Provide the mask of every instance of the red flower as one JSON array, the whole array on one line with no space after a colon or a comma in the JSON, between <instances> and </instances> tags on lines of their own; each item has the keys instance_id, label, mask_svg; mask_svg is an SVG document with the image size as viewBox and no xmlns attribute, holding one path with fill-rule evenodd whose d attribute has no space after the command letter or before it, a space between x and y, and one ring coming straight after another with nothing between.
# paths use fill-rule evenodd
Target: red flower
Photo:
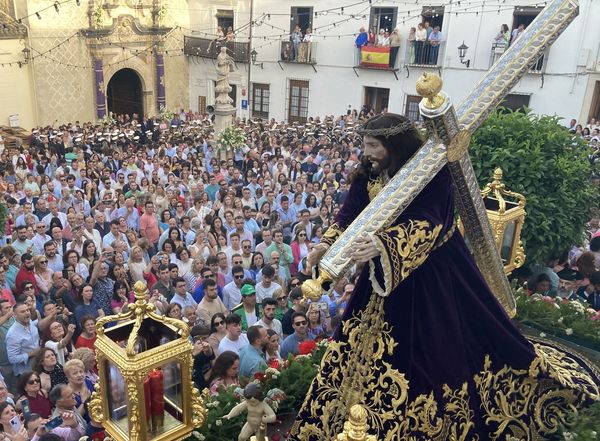
<instances>
[{"instance_id":1,"label":"red flower","mask_svg":"<svg viewBox=\"0 0 600 441\"><path fill-rule=\"evenodd\" d=\"M311 340L307 340L302 342L298 344L299 354L302 355L308 355L312 353L316 348L317 345L315 341Z\"/></svg>"},{"instance_id":2,"label":"red flower","mask_svg":"<svg viewBox=\"0 0 600 441\"><path fill-rule=\"evenodd\" d=\"M254 379L258 380L262 382L265 380L265 374L260 372L256 372L254 375Z\"/></svg>"},{"instance_id":3,"label":"red flower","mask_svg":"<svg viewBox=\"0 0 600 441\"><path fill-rule=\"evenodd\" d=\"M280 364L279 359L275 358L274 358L270 360L269 359L268 365L271 369L272 368L280 370Z\"/></svg>"},{"instance_id":4,"label":"red flower","mask_svg":"<svg viewBox=\"0 0 600 441\"><path fill-rule=\"evenodd\" d=\"M281 441L281 436L279 434L276 434L272 435L271 439L273 440L271 441Z\"/></svg>"}]
</instances>

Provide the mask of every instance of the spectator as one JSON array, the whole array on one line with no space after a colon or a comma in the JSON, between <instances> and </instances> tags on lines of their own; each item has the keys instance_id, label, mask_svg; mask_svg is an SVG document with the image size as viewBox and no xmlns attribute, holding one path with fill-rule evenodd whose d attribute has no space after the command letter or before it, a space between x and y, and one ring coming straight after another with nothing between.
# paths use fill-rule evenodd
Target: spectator
<instances>
[{"instance_id":1,"label":"spectator","mask_svg":"<svg viewBox=\"0 0 600 441\"><path fill-rule=\"evenodd\" d=\"M256 300L256 291L252 281L247 279L246 279L240 290L242 301L241 303L232 309L232 313L240 316L242 331L246 331L249 327L254 325L261 317L261 312L258 304Z\"/></svg>"},{"instance_id":2,"label":"spectator","mask_svg":"<svg viewBox=\"0 0 600 441\"><path fill-rule=\"evenodd\" d=\"M56 440L73 441L79 440L86 432L72 412L65 412L59 415L63 421L62 425L48 431L45 426L46 421L38 414L34 413L29 415L25 420L25 427L31 441L52 441ZM51 435L57 438L50 438Z\"/></svg>"},{"instance_id":3,"label":"spectator","mask_svg":"<svg viewBox=\"0 0 600 441\"><path fill-rule=\"evenodd\" d=\"M218 351L218 348L221 341L227 334L226 322L226 318L224 313L217 313L213 315L210 324L210 329L211 333L208 341L212 348L215 355Z\"/></svg>"},{"instance_id":4,"label":"spectator","mask_svg":"<svg viewBox=\"0 0 600 441\"><path fill-rule=\"evenodd\" d=\"M198 390L202 391L210 386L207 378L211 369L211 363L215 358L215 354L208 340L212 330L208 327L203 325L196 325L191 328L190 335L193 340L193 349L192 353L193 359L193 365L192 378Z\"/></svg>"},{"instance_id":5,"label":"spectator","mask_svg":"<svg viewBox=\"0 0 600 441\"><path fill-rule=\"evenodd\" d=\"M97 338L96 333L96 319L91 315L85 315L81 318L80 325L81 332L77 339L74 346L77 348L88 348L94 351L94 344Z\"/></svg>"},{"instance_id":6,"label":"spectator","mask_svg":"<svg viewBox=\"0 0 600 441\"><path fill-rule=\"evenodd\" d=\"M76 307L75 312L75 317L77 323L81 324L84 316L90 316L95 319L103 317L105 315L104 311L99 304L95 298L94 292L92 287L90 284L86 284L81 287L80 291L81 303Z\"/></svg>"},{"instance_id":7,"label":"spectator","mask_svg":"<svg viewBox=\"0 0 600 441\"><path fill-rule=\"evenodd\" d=\"M20 395L16 402L16 408L20 411L22 411L22 404L25 399L27 399L31 411L40 415L44 418L49 418L52 411L52 406L45 392L41 387L41 381L38 373L34 372L26 372L19 377L18 384L18 391Z\"/></svg>"},{"instance_id":8,"label":"spectator","mask_svg":"<svg viewBox=\"0 0 600 441\"><path fill-rule=\"evenodd\" d=\"M15 284L16 288L15 294L19 295L23 293L23 287L26 286L24 282L30 282L34 288L37 286L34 269L34 261L32 255L28 253L26 253L21 256L21 260L22 266L18 271L16 275Z\"/></svg>"},{"instance_id":9,"label":"spectator","mask_svg":"<svg viewBox=\"0 0 600 441\"><path fill-rule=\"evenodd\" d=\"M273 360L281 360L281 356L279 351L280 345L281 336L272 329L267 329L267 342L265 352L265 356L268 364Z\"/></svg>"},{"instance_id":10,"label":"spectator","mask_svg":"<svg viewBox=\"0 0 600 441\"><path fill-rule=\"evenodd\" d=\"M271 265L267 264L262 268L261 274L262 274L261 280L255 286L257 297L257 302L261 302L267 298L272 298L275 292L281 291L282 286L272 280L276 279L275 278L275 271Z\"/></svg>"},{"instance_id":11,"label":"spectator","mask_svg":"<svg viewBox=\"0 0 600 441\"><path fill-rule=\"evenodd\" d=\"M44 347L36 357L34 365L34 369L39 375L42 389L47 395L56 384L67 384L68 381L64 373L62 365L58 363L57 357L55 351L52 349Z\"/></svg>"},{"instance_id":12,"label":"spectator","mask_svg":"<svg viewBox=\"0 0 600 441\"><path fill-rule=\"evenodd\" d=\"M262 318L256 322L256 325L261 326L267 329L271 329L275 331L279 336L282 336L282 326L280 321L275 318L275 313L277 306L277 301L274 299L269 297L262 300Z\"/></svg>"},{"instance_id":13,"label":"spectator","mask_svg":"<svg viewBox=\"0 0 600 441\"><path fill-rule=\"evenodd\" d=\"M231 310L237 306L242 300L242 296L240 290L242 286L244 278L244 270L242 266L237 265L232 267L232 272L233 281L229 283L224 287L223 292L223 302L225 306L228 310Z\"/></svg>"},{"instance_id":14,"label":"spectator","mask_svg":"<svg viewBox=\"0 0 600 441\"><path fill-rule=\"evenodd\" d=\"M292 303L292 307L288 309L281 320L282 324L283 336L286 337L290 335L295 332L292 321L292 315L297 312L300 313L304 313L306 310L306 305L304 297L300 288L295 286L290 292L289 296ZM280 300L279 304L282 302Z\"/></svg>"},{"instance_id":15,"label":"spectator","mask_svg":"<svg viewBox=\"0 0 600 441\"><path fill-rule=\"evenodd\" d=\"M220 390L227 389L231 386L239 386L239 379L240 359L238 353L231 351L224 351L215 360L209 379L210 389L211 393L215 395L219 393Z\"/></svg>"},{"instance_id":16,"label":"spectator","mask_svg":"<svg viewBox=\"0 0 600 441\"><path fill-rule=\"evenodd\" d=\"M45 342L45 347L52 349L55 353L59 364L64 365L69 355L69 348L72 344L72 338L76 328L74 324L69 324L66 331L62 322L58 321L53 321L49 327L49 334L50 338Z\"/></svg>"},{"instance_id":17,"label":"spectator","mask_svg":"<svg viewBox=\"0 0 600 441\"><path fill-rule=\"evenodd\" d=\"M317 339L328 338L331 332L329 309L328 303L311 303L308 309L307 315L308 321L308 331Z\"/></svg>"},{"instance_id":18,"label":"spectator","mask_svg":"<svg viewBox=\"0 0 600 441\"><path fill-rule=\"evenodd\" d=\"M12 366L14 375L18 377L27 372L31 371L33 360L41 350L39 343L40 340L37 325L37 320L31 320L31 312L30 308L26 303L18 302L13 308L15 321L6 334L6 344L8 359Z\"/></svg>"},{"instance_id":19,"label":"spectator","mask_svg":"<svg viewBox=\"0 0 600 441\"><path fill-rule=\"evenodd\" d=\"M241 326L242 320L240 316L236 314L229 314L225 319L227 334L221 340L218 347L218 354L221 354L226 351L231 351L238 355L241 348L248 344L248 340L245 334L243 334Z\"/></svg>"},{"instance_id":20,"label":"spectator","mask_svg":"<svg viewBox=\"0 0 600 441\"><path fill-rule=\"evenodd\" d=\"M0 404L0 425L2 426L2 430L0 433L3 433L7 439L17 441L25 441L28 439L26 430L23 424L19 431L15 431L9 422L16 416L18 416L16 409L14 405L6 401Z\"/></svg>"},{"instance_id":21,"label":"spectator","mask_svg":"<svg viewBox=\"0 0 600 441\"><path fill-rule=\"evenodd\" d=\"M198 305L196 314L201 321L206 324L212 323L213 316L218 313L227 314L228 310L218 296L217 285L215 281L210 278L206 278L202 283L204 294L203 298Z\"/></svg>"},{"instance_id":22,"label":"spectator","mask_svg":"<svg viewBox=\"0 0 600 441\"><path fill-rule=\"evenodd\" d=\"M249 326L247 334L249 344L242 348L239 353L240 359L240 368L239 375L243 377L253 377L256 372L263 372L266 367L266 361L264 352L267 342L267 329L261 326Z\"/></svg>"},{"instance_id":23,"label":"spectator","mask_svg":"<svg viewBox=\"0 0 600 441\"><path fill-rule=\"evenodd\" d=\"M283 341L280 349L282 358L287 359L289 355L298 355L299 353L298 347L301 342L315 339L314 335L308 332L308 322L306 314L302 312L295 312L292 316L292 324L294 332L286 337Z\"/></svg>"},{"instance_id":24,"label":"spectator","mask_svg":"<svg viewBox=\"0 0 600 441\"><path fill-rule=\"evenodd\" d=\"M83 405L94 390L94 385L88 378L87 380L85 373L86 371L84 363L78 359L71 359L65 364L63 369L68 381L67 385L73 392L75 400L75 407L78 408L80 415L83 415L84 411Z\"/></svg>"},{"instance_id":25,"label":"spectator","mask_svg":"<svg viewBox=\"0 0 600 441\"><path fill-rule=\"evenodd\" d=\"M14 388L15 382L12 366L9 360L7 350L6 337L9 330L16 320L13 313L13 308L9 301L5 299L0 299L0 342L4 342L6 344L0 344L0 373L8 386L12 389Z\"/></svg>"},{"instance_id":26,"label":"spectator","mask_svg":"<svg viewBox=\"0 0 600 441\"><path fill-rule=\"evenodd\" d=\"M294 239L291 244L291 246L293 257L293 262L291 265L291 274L296 276L298 269L301 260L308 255L309 252L312 247L312 245L308 239L306 231L298 226L295 229L295 235Z\"/></svg>"},{"instance_id":27,"label":"spectator","mask_svg":"<svg viewBox=\"0 0 600 441\"><path fill-rule=\"evenodd\" d=\"M65 413L73 414L79 424L84 430L87 429L87 424L82 415L83 413L83 406L78 406L77 403L76 395L73 390L69 385L59 384L52 388L49 394L49 399L54 407L52 414L52 418L59 416Z\"/></svg>"},{"instance_id":28,"label":"spectator","mask_svg":"<svg viewBox=\"0 0 600 441\"><path fill-rule=\"evenodd\" d=\"M176 277L172 282L175 289L174 294L170 302L171 304L176 303L180 305L182 309L187 306L191 306L196 308L198 305L190 293L187 292L187 284L184 278L180 277Z\"/></svg>"}]
</instances>

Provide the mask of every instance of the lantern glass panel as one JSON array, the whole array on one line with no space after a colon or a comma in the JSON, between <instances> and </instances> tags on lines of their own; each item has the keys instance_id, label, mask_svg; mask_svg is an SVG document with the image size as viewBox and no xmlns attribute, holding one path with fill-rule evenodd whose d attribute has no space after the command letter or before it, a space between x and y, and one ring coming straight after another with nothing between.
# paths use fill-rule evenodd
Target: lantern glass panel
<instances>
[{"instance_id":1,"label":"lantern glass panel","mask_svg":"<svg viewBox=\"0 0 600 441\"><path fill-rule=\"evenodd\" d=\"M501 257L504 264L509 263L511 259L515 235L516 225L516 220L511 220L505 224L505 227L502 240L500 252Z\"/></svg>"},{"instance_id":2,"label":"lantern glass panel","mask_svg":"<svg viewBox=\"0 0 600 441\"><path fill-rule=\"evenodd\" d=\"M106 382L108 386L108 406L110 419L126 434L128 433L128 422L127 409L128 403L127 390L123 376L117 367L109 361L106 361L106 373L107 377Z\"/></svg>"},{"instance_id":3,"label":"lantern glass panel","mask_svg":"<svg viewBox=\"0 0 600 441\"><path fill-rule=\"evenodd\" d=\"M144 382L144 387L146 398L146 410L149 422L148 427L149 435L156 436L162 434L178 427L184 424L183 405L183 400L182 369L180 364L176 362L169 362L156 369L152 370Z\"/></svg>"}]
</instances>

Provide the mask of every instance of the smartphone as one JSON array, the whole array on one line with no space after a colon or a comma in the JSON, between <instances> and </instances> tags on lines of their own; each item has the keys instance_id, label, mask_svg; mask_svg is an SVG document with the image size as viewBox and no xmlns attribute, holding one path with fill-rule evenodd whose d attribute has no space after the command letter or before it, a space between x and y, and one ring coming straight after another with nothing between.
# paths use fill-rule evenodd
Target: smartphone
<instances>
[{"instance_id":1,"label":"smartphone","mask_svg":"<svg viewBox=\"0 0 600 441\"><path fill-rule=\"evenodd\" d=\"M30 406L28 400L29 399L25 399L21 401L21 405L23 410L23 414L26 419L30 414L31 413Z\"/></svg>"},{"instance_id":2,"label":"smartphone","mask_svg":"<svg viewBox=\"0 0 600 441\"><path fill-rule=\"evenodd\" d=\"M45 424L45 428L49 431L58 427L62 425L63 423L63 419L60 417L56 417L52 419Z\"/></svg>"},{"instance_id":3,"label":"smartphone","mask_svg":"<svg viewBox=\"0 0 600 441\"><path fill-rule=\"evenodd\" d=\"M10 425L12 429L15 433L18 433L21 429L22 424L18 415L17 415L10 419Z\"/></svg>"}]
</instances>

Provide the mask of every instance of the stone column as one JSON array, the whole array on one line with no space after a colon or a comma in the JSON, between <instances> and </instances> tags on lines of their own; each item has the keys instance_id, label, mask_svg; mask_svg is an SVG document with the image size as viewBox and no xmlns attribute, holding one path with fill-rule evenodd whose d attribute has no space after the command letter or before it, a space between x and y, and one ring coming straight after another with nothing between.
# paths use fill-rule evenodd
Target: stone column
<instances>
[{"instance_id":1,"label":"stone column","mask_svg":"<svg viewBox=\"0 0 600 441\"><path fill-rule=\"evenodd\" d=\"M157 89L157 111L160 112L161 108L166 107L165 90L165 76L164 59L163 55L157 52L156 55L156 67Z\"/></svg>"},{"instance_id":2,"label":"stone column","mask_svg":"<svg viewBox=\"0 0 600 441\"><path fill-rule=\"evenodd\" d=\"M103 63L101 59L95 59L94 61L95 79L97 118L100 119L106 116L107 111L106 106L106 97L104 89L105 89L103 73Z\"/></svg>"}]
</instances>

